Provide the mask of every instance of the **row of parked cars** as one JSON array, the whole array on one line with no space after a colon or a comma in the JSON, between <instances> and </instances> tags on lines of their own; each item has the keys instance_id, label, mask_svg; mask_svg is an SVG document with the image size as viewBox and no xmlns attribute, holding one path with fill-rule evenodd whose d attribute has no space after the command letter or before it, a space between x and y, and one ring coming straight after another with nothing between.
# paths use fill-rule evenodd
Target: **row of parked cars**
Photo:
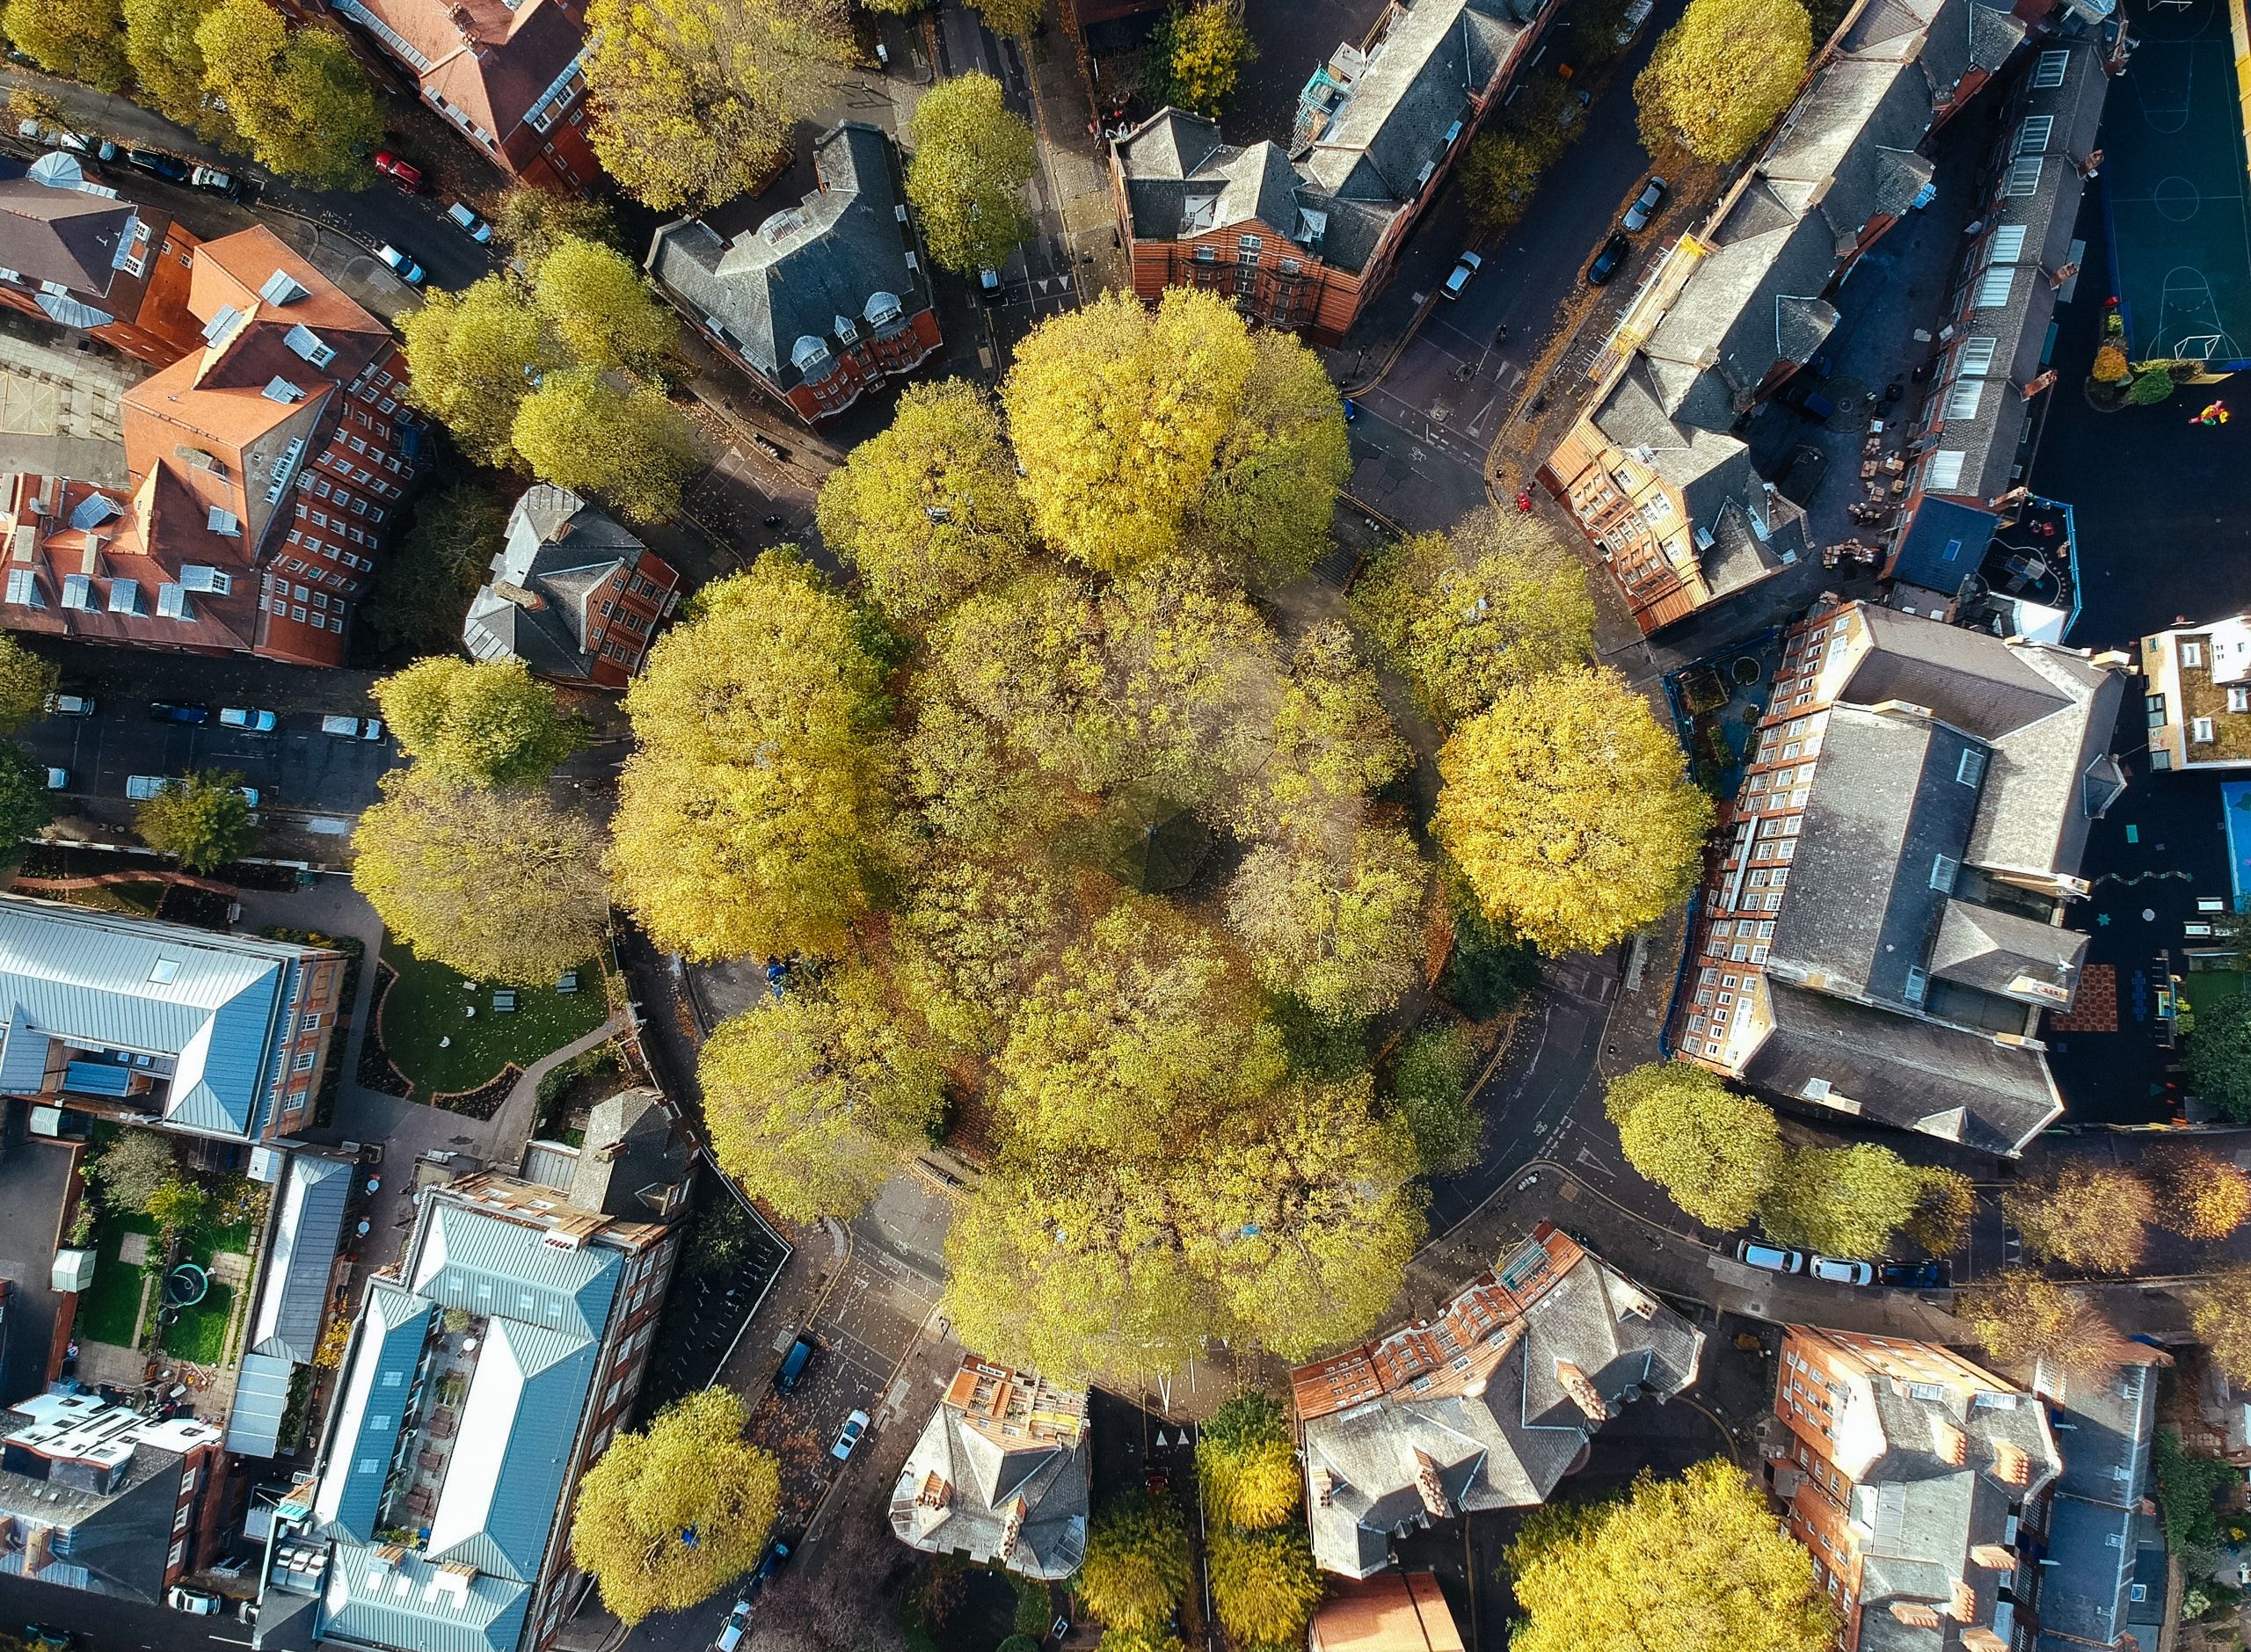
<instances>
[{"instance_id":1,"label":"row of parked cars","mask_svg":"<svg viewBox=\"0 0 2251 1652\"><path fill-rule=\"evenodd\" d=\"M1876 1284L1905 1289L1936 1289L1947 1284L1948 1265L1939 1261L1870 1263L1867 1261L1832 1257L1747 1238L1737 1243L1736 1259L1749 1266L1784 1275L1804 1275L1827 1282L1859 1286Z\"/></svg>"}]
</instances>

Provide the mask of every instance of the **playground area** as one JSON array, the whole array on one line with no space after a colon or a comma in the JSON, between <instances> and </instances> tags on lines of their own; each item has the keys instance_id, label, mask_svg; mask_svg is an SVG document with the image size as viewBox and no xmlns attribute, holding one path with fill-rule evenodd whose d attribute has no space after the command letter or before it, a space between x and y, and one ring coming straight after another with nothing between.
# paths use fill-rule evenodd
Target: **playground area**
<instances>
[{"instance_id":1,"label":"playground area","mask_svg":"<svg viewBox=\"0 0 2251 1652\"><path fill-rule=\"evenodd\" d=\"M2197 357L2222 371L2251 367L2251 178L2247 172L2244 121L2246 106L2237 78L2233 0L2132 0L2125 8L2133 44L2127 70L2110 88L2102 127L2102 196L2109 225L2113 283L2135 359Z\"/></svg>"}]
</instances>

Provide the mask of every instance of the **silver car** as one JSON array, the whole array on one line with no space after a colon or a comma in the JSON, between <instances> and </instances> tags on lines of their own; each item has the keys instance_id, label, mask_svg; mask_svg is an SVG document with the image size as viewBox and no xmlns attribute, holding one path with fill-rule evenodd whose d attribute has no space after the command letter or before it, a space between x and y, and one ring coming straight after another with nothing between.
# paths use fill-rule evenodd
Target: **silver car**
<instances>
[{"instance_id":1,"label":"silver car","mask_svg":"<svg viewBox=\"0 0 2251 1652\"><path fill-rule=\"evenodd\" d=\"M1623 229L1629 232L1636 232L1644 228L1669 193L1669 187L1663 178L1652 176L1647 182L1642 191L1626 212L1621 222Z\"/></svg>"}]
</instances>

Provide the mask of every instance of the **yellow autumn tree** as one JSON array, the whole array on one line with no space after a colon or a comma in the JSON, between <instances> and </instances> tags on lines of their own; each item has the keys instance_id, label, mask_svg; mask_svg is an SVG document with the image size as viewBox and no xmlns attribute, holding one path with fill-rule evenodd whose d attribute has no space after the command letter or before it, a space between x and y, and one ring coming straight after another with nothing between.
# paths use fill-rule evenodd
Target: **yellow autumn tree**
<instances>
[{"instance_id":1,"label":"yellow autumn tree","mask_svg":"<svg viewBox=\"0 0 2251 1652\"><path fill-rule=\"evenodd\" d=\"M1710 801L1683 775L1680 748L1639 695L1613 671L1573 666L1504 691L1489 710L1459 725L1439 754L1442 785L1432 829L1459 864L1484 910L1550 955L1608 948L1684 900L1694 884L1714 813Z\"/></svg>"},{"instance_id":2,"label":"yellow autumn tree","mask_svg":"<svg viewBox=\"0 0 2251 1652\"><path fill-rule=\"evenodd\" d=\"M776 1518L781 1489L776 1459L744 1437L749 1413L739 1397L725 1387L699 1391L658 1413L644 1429L620 1431L579 1481L570 1533L572 1560L598 1582L603 1606L629 1627L656 1612L685 1611L711 1597L755 1564Z\"/></svg>"},{"instance_id":3,"label":"yellow autumn tree","mask_svg":"<svg viewBox=\"0 0 2251 1652\"><path fill-rule=\"evenodd\" d=\"M1810 15L1799 0L1692 0L1681 21L1665 33L1635 85L1643 144L1655 155L1677 143L1701 162L1728 165L1745 153L1789 104L1804 73L1813 47Z\"/></svg>"}]
</instances>

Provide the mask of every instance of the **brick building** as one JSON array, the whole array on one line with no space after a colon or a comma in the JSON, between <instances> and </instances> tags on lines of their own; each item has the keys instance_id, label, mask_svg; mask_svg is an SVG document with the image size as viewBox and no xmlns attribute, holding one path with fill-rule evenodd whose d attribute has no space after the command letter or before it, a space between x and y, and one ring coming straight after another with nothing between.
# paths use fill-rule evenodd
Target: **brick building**
<instances>
[{"instance_id":1,"label":"brick building","mask_svg":"<svg viewBox=\"0 0 2251 1652\"><path fill-rule=\"evenodd\" d=\"M92 1394L47 1394L30 1397L0 1414L0 1574L153 1605L164 1602L167 1588L215 1557L210 1538L223 1463L219 1430L189 1416L161 1421Z\"/></svg>"},{"instance_id":2,"label":"brick building","mask_svg":"<svg viewBox=\"0 0 2251 1652\"><path fill-rule=\"evenodd\" d=\"M1051 1384L1032 1372L1010 1370L966 1354L939 1404L911 1449L894 1484L889 1511L893 1532L903 1543L927 1553L965 1554L973 1564L994 1563L1029 1577L1060 1581L1075 1575L1085 1555L1092 1458L1085 1391Z\"/></svg>"},{"instance_id":3,"label":"brick building","mask_svg":"<svg viewBox=\"0 0 2251 1652\"><path fill-rule=\"evenodd\" d=\"M122 397L127 487L120 493L69 478L17 472L0 493L0 529L10 546L0 618L11 630L208 654L236 652L306 666L341 663L349 615L414 472L419 425L399 403L405 366L393 333L261 226L204 244L193 251L187 306L201 329L195 346Z\"/></svg>"},{"instance_id":4,"label":"brick building","mask_svg":"<svg viewBox=\"0 0 2251 1652\"><path fill-rule=\"evenodd\" d=\"M2239 769L2251 766L2251 615L2238 615L2204 624L2169 629L2141 639L2141 662L2152 769Z\"/></svg>"},{"instance_id":5,"label":"brick building","mask_svg":"<svg viewBox=\"0 0 2251 1652\"><path fill-rule=\"evenodd\" d=\"M510 513L503 547L492 564L492 579L473 597L464 622L463 645L475 659L521 658L535 673L561 681L620 689L638 672L658 627L680 600L680 575L621 526L570 491L538 484L521 497Z\"/></svg>"},{"instance_id":6,"label":"brick building","mask_svg":"<svg viewBox=\"0 0 2251 1652\"><path fill-rule=\"evenodd\" d=\"M702 219L679 219L659 229L645 264L667 299L706 339L810 426L837 413L894 378L911 373L937 350L942 338L921 250L910 219L898 155L889 138L877 127L848 120L823 135L814 143L818 186L812 194L731 237Z\"/></svg>"},{"instance_id":7,"label":"brick building","mask_svg":"<svg viewBox=\"0 0 2251 1652\"><path fill-rule=\"evenodd\" d=\"M416 1652L441 1645L467 1652L537 1652L549 1646L586 1581L571 1562L567 1533L579 1480L630 1420L676 1254L692 1156L654 1092L631 1091L590 1114L586 1142L550 1185L485 1171L426 1193L397 1275L370 1280L345 1360L314 1493L263 1596L261 1634L309 1627L313 1641Z\"/></svg>"},{"instance_id":8,"label":"brick building","mask_svg":"<svg viewBox=\"0 0 2251 1652\"><path fill-rule=\"evenodd\" d=\"M1802 513L1758 476L1736 428L1741 418L1817 355L1838 322L1837 291L1865 251L1926 197L1934 170L1921 146L1985 85L2024 37L2025 25L2007 11L1973 0L1863 0L1828 45L1767 147L1696 232L1683 237L1650 271L1604 348L1594 399L1539 469L1541 483L1570 510L1606 564L1638 626L1650 633L1757 583L1805 554Z\"/></svg>"},{"instance_id":9,"label":"brick building","mask_svg":"<svg viewBox=\"0 0 2251 1652\"><path fill-rule=\"evenodd\" d=\"M1688 962L1666 1031L1679 1055L1773 1095L1927 1133L1994 1154L2014 1155L2062 1111L2038 1030L2042 1012L2071 1009L2087 936L2065 926L2069 906L2090 891L2079 871L2092 823L2124 791L2124 775L2108 749L2125 686L2122 659L1992 636L1861 603L1819 607L1790 631L1738 796L1722 813L1691 925Z\"/></svg>"},{"instance_id":10,"label":"brick building","mask_svg":"<svg viewBox=\"0 0 2251 1652\"><path fill-rule=\"evenodd\" d=\"M527 182L581 193L601 176L586 130L585 0L331 0L336 11L363 28L412 77L423 98L507 174Z\"/></svg>"},{"instance_id":11,"label":"brick building","mask_svg":"<svg viewBox=\"0 0 2251 1652\"><path fill-rule=\"evenodd\" d=\"M1316 343L1337 344L1389 275L1399 248L1541 33L1553 5L1539 0L1426 0L1411 6L1394 2L1362 46L1341 45L1305 88L1292 144L1227 145L1213 121L1167 107L1113 146L1111 183L1136 295L1152 302L1169 286L1193 286L1227 295L1248 317L1265 325L1301 330Z\"/></svg>"},{"instance_id":12,"label":"brick building","mask_svg":"<svg viewBox=\"0 0 2251 1652\"><path fill-rule=\"evenodd\" d=\"M77 158L55 150L27 167L0 159L0 303L84 331L151 366L165 366L200 346L199 324L187 308L191 259L200 240L158 209L124 200L113 190L88 179Z\"/></svg>"}]
</instances>

